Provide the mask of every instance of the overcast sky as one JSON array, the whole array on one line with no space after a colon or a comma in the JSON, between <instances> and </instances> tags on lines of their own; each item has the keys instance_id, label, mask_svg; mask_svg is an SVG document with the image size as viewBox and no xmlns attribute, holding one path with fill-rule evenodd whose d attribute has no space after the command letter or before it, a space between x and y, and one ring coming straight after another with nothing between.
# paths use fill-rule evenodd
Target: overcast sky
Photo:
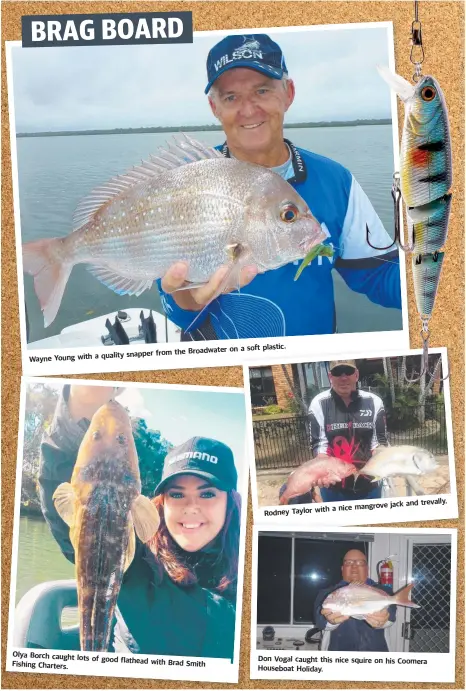
<instances>
[{"instance_id":1,"label":"overcast sky","mask_svg":"<svg viewBox=\"0 0 466 691\"><path fill-rule=\"evenodd\" d=\"M203 92L206 84L205 63L208 50L228 32L201 32L195 35L193 44L94 47L30 48L13 47L11 52L16 126L16 132L75 130L98 128L211 124L215 122ZM390 117L390 91L376 71L376 64L388 65L389 46L388 28L375 25L347 27L291 31L283 30L264 30L282 47L290 76L294 79L297 92L295 101L287 115L286 122L316 121Z\"/></svg>"}]
</instances>

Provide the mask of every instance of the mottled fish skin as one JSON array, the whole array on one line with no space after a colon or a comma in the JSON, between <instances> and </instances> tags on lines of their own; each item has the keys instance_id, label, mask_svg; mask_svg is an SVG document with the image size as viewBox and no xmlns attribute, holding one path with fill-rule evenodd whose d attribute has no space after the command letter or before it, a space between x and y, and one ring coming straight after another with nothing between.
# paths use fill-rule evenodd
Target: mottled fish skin
<instances>
[{"instance_id":1,"label":"mottled fish skin","mask_svg":"<svg viewBox=\"0 0 466 691\"><path fill-rule=\"evenodd\" d=\"M378 612L391 605L397 605L412 608L418 608L419 606L409 600L409 594L414 584L412 583L407 586L394 595L390 595L382 590L362 583L350 583L349 585L341 587L329 594L322 605L322 609L329 609L342 615L357 618L364 619L368 615Z\"/></svg>"},{"instance_id":2,"label":"mottled fish skin","mask_svg":"<svg viewBox=\"0 0 466 691\"><path fill-rule=\"evenodd\" d=\"M437 465L434 455L430 452L415 446L405 445L399 446L380 447L371 458L364 466L361 471L362 474L372 476L378 479L397 476L418 476L426 474L435 470Z\"/></svg>"},{"instance_id":3,"label":"mottled fish skin","mask_svg":"<svg viewBox=\"0 0 466 691\"><path fill-rule=\"evenodd\" d=\"M345 462L333 457L326 459L321 459L307 463L302 466L291 474L288 478L286 488L280 498L280 504L287 504L289 500L297 496L304 495L314 487L319 480L329 484L335 484L356 473L356 467L350 463Z\"/></svg>"},{"instance_id":4,"label":"mottled fish skin","mask_svg":"<svg viewBox=\"0 0 466 691\"><path fill-rule=\"evenodd\" d=\"M427 204L442 197L449 192L452 182L452 162L450 136L447 109L443 93L436 79L426 74L416 85L413 96L405 101L405 115L400 156L401 191L405 204L409 207L416 207Z\"/></svg>"},{"instance_id":5,"label":"mottled fish skin","mask_svg":"<svg viewBox=\"0 0 466 691\"><path fill-rule=\"evenodd\" d=\"M313 246L323 241L327 236L305 202L288 182L267 168L235 159L227 159L214 149L207 148L187 138L182 142L123 175L110 180L81 202L75 214L75 230L66 237L28 243L23 246L23 270L34 276L34 284L47 326L55 319L71 269L78 263L90 263L90 270L99 280L119 294L138 295L150 288L154 280L162 277L175 262L184 261L189 265L187 280L195 284L204 283L224 264L238 269L230 287L236 287L241 266L256 264L260 272L276 268L304 257Z\"/></svg>"},{"instance_id":6,"label":"mottled fish skin","mask_svg":"<svg viewBox=\"0 0 466 691\"><path fill-rule=\"evenodd\" d=\"M444 256L444 252L437 252L432 254L413 256L412 263L415 296L418 311L422 319L427 319L431 317L437 292Z\"/></svg>"},{"instance_id":7,"label":"mottled fish skin","mask_svg":"<svg viewBox=\"0 0 466 691\"><path fill-rule=\"evenodd\" d=\"M81 444L70 483L61 484L54 494L54 501L58 512L70 526L70 539L75 551L81 650L89 651L106 651L109 646L114 614L124 572L133 560L135 545L135 527L140 537L147 532L142 541L147 541L158 528L159 521L157 511L147 498L141 496L141 484L136 450L129 417L124 408L114 400L99 408L95 414Z\"/></svg>"},{"instance_id":8,"label":"mottled fish skin","mask_svg":"<svg viewBox=\"0 0 466 691\"><path fill-rule=\"evenodd\" d=\"M412 251L414 255L425 254L432 254L439 251L446 242L451 205L452 195L449 194L424 206L416 208L407 208L408 237L412 239Z\"/></svg>"}]
</instances>

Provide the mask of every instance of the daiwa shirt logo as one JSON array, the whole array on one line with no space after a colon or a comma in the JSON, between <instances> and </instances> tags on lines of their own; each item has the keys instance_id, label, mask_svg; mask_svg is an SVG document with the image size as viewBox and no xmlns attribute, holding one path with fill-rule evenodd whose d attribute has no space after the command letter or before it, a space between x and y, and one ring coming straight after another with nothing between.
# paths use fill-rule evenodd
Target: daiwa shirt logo
<instances>
[{"instance_id":1,"label":"daiwa shirt logo","mask_svg":"<svg viewBox=\"0 0 466 691\"><path fill-rule=\"evenodd\" d=\"M198 452L188 451L190 452L185 452L176 456L169 461L169 465L182 460L191 459L206 461L214 464L218 464L218 457L208 454L204 452Z\"/></svg>"},{"instance_id":2,"label":"daiwa shirt logo","mask_svg":"<svg viewBox=\"0 0 466 691\"><path fill-rule=\"evenodd\" d=\"M232 52L231 58L229 58L228 54L222 56L219 60L215 62L214 67L217 72L227 64L240 59L252 60L256 59L263 60L263 54L260 48L260 44L258 41L245 39L244 45Z\"/></svg>"}]
</instances>

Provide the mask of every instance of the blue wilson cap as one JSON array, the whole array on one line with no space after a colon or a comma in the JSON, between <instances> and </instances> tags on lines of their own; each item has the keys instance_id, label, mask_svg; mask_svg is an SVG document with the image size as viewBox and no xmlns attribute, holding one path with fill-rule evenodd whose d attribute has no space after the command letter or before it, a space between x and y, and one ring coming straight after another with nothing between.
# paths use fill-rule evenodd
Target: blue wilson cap
<instances>
[{"instance_id":1,"label":"blue wilson cap","mask_svg":"<svg viewBox=\"0 0 466 691\"><path fill-rule=\"evenodd\" d=\"M186 442L170 450L165 459L161 480L155 490L155 495L163 493L169 480L179 475L186 474L192 474L206 479L219 489L226 491L237 489L237 473L234 462L233 452L226 444L213 439L202 437L193 437Z\"/></svg>"},{"instance_id":2,"label":"blue wilson cap","mask_svg":"<svg viewBox=\"0 0 466 691\"><path fill-rule=\"evenodd\" d=\"M208 83L204 91L207 94L215 80L227 70L239 67L253 69L275 79L281 79L287 70L283 54L279 46L267 34L257 34L253 35L229 35L212 47L207 58L207 73Z\"/></svg>"}]
</instances>

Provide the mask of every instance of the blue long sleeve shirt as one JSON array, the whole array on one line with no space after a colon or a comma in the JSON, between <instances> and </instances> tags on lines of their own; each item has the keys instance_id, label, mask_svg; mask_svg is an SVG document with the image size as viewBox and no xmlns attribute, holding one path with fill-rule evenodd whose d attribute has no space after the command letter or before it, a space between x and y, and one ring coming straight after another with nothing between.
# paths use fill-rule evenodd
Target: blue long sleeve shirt
<instances>
[{"instance_id":1,"label":"blue long sleeve shirt","mask_svg":"<svg viewBox=\"0 0 466 691\"><path fill-rule=\"evenodd\" d=\"M293 280L301 260L258 275L244 289L220 296L207 307L189 330L203 332L204 337L217 339L291 336L335 333L336 327L332 270L336 269L351 289L364 294L373 302L382 306L401 309L400 269L398 251L375 250L366 242L366 223L370 231L371 244L377 247L386 247L391 241L367 196L349 170L333 160L296 147L285 139L291 153L290 165L282 174L307 203L313 214L330 235L324 243L331 245L334 251L333 257L318 257L302 273L298 281ZM172 296L162 292L160 279L158 285L167 316L185 331L190 327L197 313L179 308ZM230 154L225 144L221 150L226 157Z\"/></svg>"}]
</instances>

